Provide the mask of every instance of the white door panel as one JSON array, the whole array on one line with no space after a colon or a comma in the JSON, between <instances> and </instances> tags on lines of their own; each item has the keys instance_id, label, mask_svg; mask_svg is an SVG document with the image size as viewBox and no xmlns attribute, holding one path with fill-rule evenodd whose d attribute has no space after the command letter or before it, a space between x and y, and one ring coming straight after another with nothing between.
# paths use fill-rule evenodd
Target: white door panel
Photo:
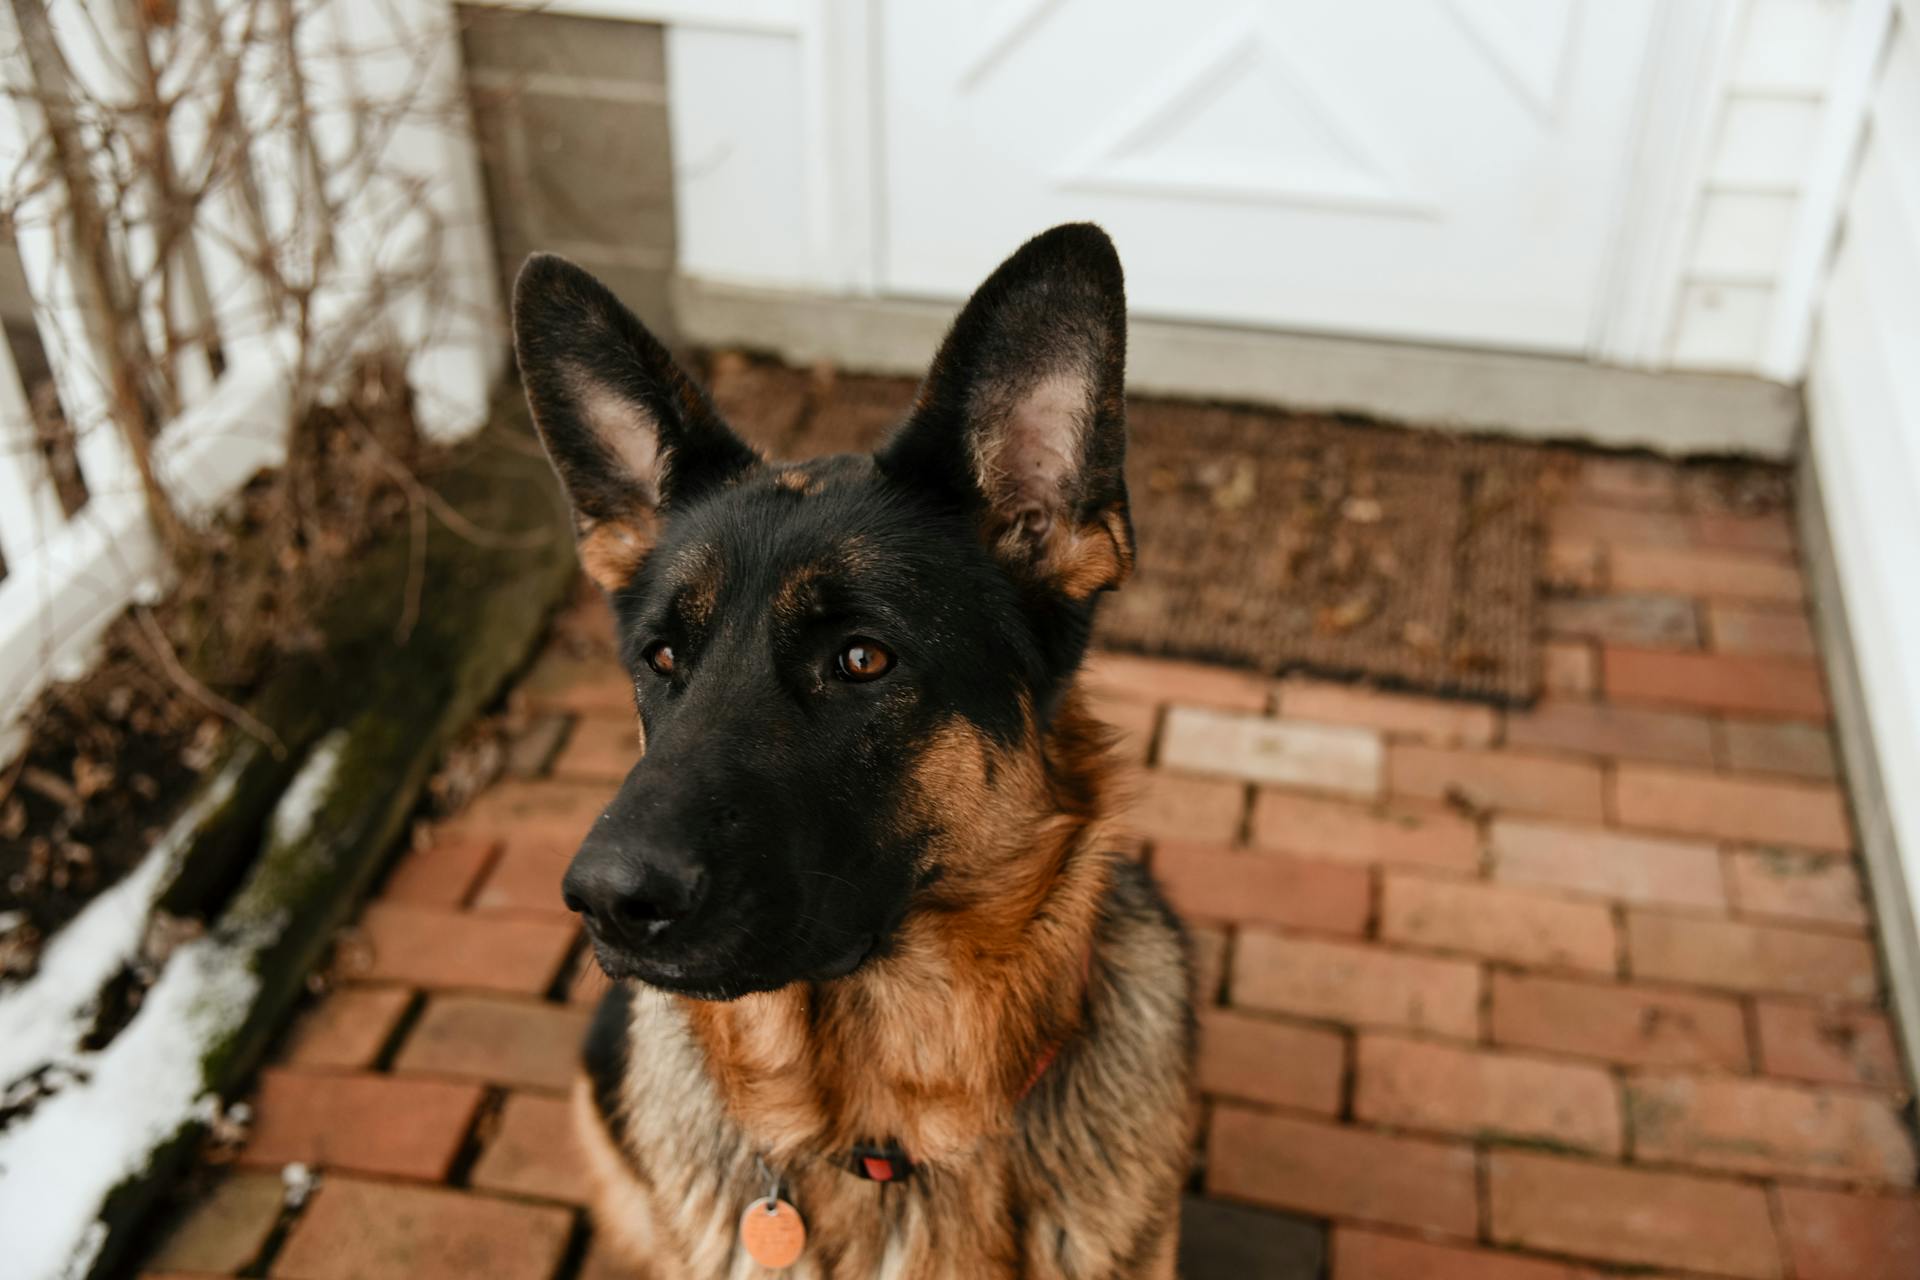
<instances>
[{"instance_id":1,"label":"white door panel","mask_svg":"<svg viewBox=\"0 0 1920 1280\"><path fill-rule=\"evenodd\" d=\"M1594 329L1627 173L1653 0L1347 0L1339 5L1289 0L1002 0L993 6L887 0L882 11L882 286L891 292L958 297L1020 239L1059 220L1096 218L1121 242L1134 309L1146 314L1448 342L1583 351Z\"/></svg>"}]
</instances>

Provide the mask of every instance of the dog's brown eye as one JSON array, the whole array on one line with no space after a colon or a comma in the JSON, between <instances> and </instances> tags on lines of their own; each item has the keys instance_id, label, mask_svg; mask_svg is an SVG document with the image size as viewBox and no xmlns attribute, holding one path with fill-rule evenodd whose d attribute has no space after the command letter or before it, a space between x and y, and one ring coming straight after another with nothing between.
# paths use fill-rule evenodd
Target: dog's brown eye
<instances>
[{"instance_id":1,"label":"dog's brown eye","mask_svg":"<svg viewBox=\"0 0 1920 1280\"><path fill-rule=\"evenodd\" d=\"M664 642L658 642L645 651L645 660L653 671L662 676L672 675L675 669L675 659L672 647Z\"/></svg>"},{"instance_id":2,"label":"dog's brown eye","mask_svg":"<svg viewBox=\"0 0 1920 1280\"><path fill-rule=\"evenodd\" d=\"M883 675L893 666L893 656L888 650L872 641L857 639L846 644L837 657L838 670L843 677L853 681L870 681Z\"/></svg>"}]
</instances>

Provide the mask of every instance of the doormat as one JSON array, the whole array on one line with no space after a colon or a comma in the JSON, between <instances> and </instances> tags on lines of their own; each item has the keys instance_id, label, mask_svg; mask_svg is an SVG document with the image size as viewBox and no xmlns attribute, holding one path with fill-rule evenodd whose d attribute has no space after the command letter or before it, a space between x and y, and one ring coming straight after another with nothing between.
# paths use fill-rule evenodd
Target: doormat
<instances>
[{"instance_id":1,"label":"doormat","mask_svg":"<svg viewBox=\"0 0 1920 1280\"><path fill-rule=\"evenodd\" d=\"M1096 640L1113 649L1234 665L1273 675L1301 672L1410 690L1509 703L1532 701L1538 685L1536 586L1540 554L1539 447L1401 428L1324 415L1134 398L1130 403L1129 480L1138 552L1134 579L1102 604ZM874 448L906 411L916 386L912 380L797 371L728 355L711 365L716 401L733 422L771 454L789 458Z\"/></svg>"}]
</instances>

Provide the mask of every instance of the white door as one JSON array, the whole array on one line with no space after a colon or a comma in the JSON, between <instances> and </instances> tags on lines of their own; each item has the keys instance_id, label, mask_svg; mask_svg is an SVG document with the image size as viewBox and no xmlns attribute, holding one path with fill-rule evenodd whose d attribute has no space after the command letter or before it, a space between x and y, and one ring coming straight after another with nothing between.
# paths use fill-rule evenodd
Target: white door
<instances>
[{"instance_id":1,"label":"white door","mask_svg":"<svg viewBox=\"0 0 1920 1280\"><path fill-rule=\"evenodd\" d=\"M1654 0L996 0L989 5L888 0L882 11L882 289L897 293L959 297L1013 244L1053 222L1091 217L1117 238L1135 312L1210 321L1564 352L1587 350L1603 303L1609 252L1621 220Z\"/></svg>"}]
</instances>

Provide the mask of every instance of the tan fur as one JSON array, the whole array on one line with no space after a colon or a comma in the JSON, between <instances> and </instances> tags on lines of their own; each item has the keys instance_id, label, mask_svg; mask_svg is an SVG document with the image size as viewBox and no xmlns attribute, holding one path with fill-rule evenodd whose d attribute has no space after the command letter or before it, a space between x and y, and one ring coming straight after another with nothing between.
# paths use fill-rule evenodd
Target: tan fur
<instances>
[{"instance_id":1,"label":"tan fur","mask_svg":"<svg viewBox=\"0 0 1920 1280\"><path fill-rule=\"evenodd\" d=\"M1177 938L1157 917L1116 906L1107 734L1069 701L1042 742L1032 724L1022 747L998 747L958 719L940 730L916 763L905 824L940 830L933 856L946 871L929 903L909 914L891 950L848 978L710 1004L634 989L632 1055L617 1118L629 1136L620 1154L590 1101L579 1113L603 1152L592 1159L600 1219L621 1252L663 1274L694 1277L763 1275L734 1253L737 1216L765 1188L756 1157L779 1172L808 1224L809 1246L792 1277L1170 1276L1177 1196L1187 1157L1186 964ZM864 1182L830 1162L857 1144L885 1138L899 1141L919 1167L901 1188ZM1064 1046L1040 1088L1023 1097L1037 1059L1050 1044ZM1090 954L1091 980L1083 1001L1079 978ZM638 1213L646 1225L611 1222Z\"/></svg>"},{"instance_id":2,"label":"tan fur","mask_svg":"<svg viewBox=\"0 0 1920 1280\"><path fill-rule=\"evenodd\" d=\"M651 508L637 507L629 516L619 520L581 521L578 532L578 553L583 568L591 580L607 592L618 590L628 582L653 547L657 532L657 516Z\"/></svg>"}]
</instances>

